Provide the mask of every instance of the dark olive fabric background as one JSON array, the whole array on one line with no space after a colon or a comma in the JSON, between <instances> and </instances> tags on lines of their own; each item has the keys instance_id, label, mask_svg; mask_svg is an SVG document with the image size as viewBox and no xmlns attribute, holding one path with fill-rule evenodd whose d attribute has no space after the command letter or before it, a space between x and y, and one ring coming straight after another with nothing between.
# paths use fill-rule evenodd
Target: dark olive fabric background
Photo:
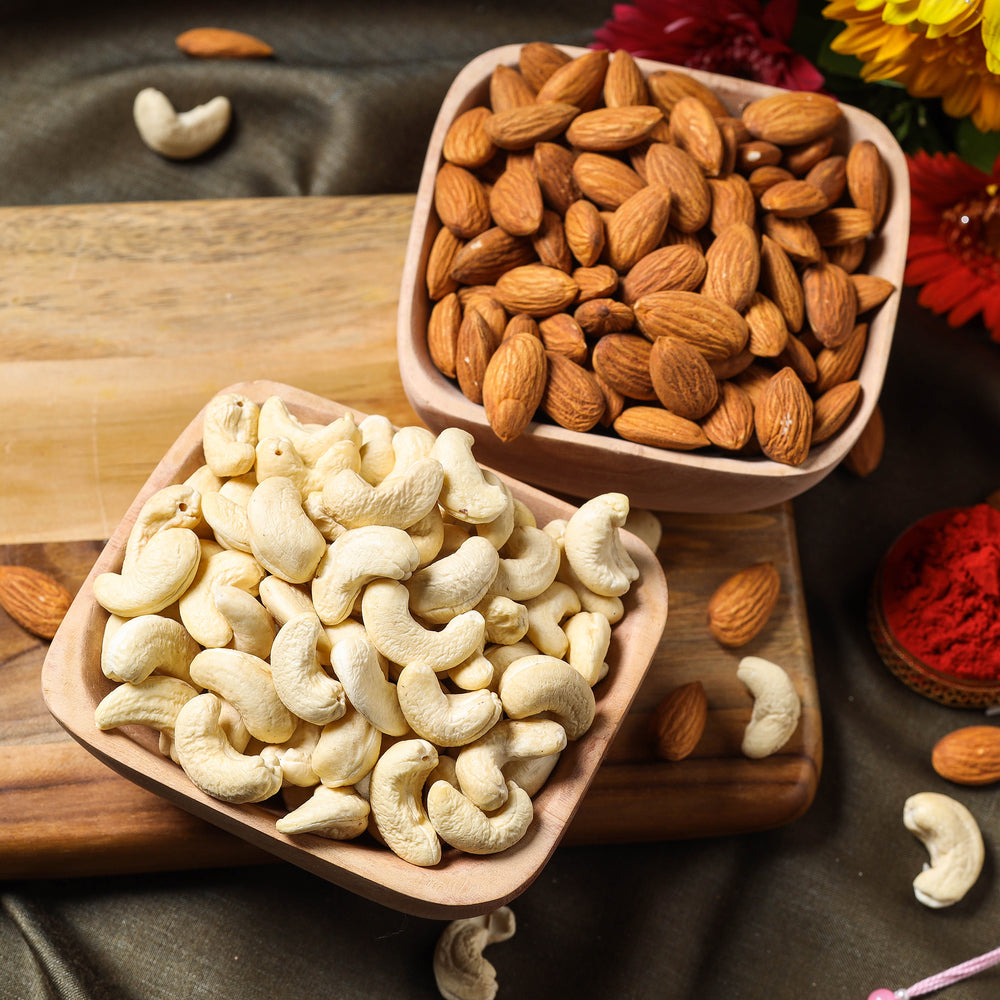
<instances>
[{"instance_id":1,"label":"dark olive fabric background","mask_svg":"<svg viewBox=\"0 0 1000 1000\"><path fill-rule=\"evenodd\" d=\"M1000 844L1000 801L995 790L947 787L929 768L929 749L943 733L982 717L934 705L907 690L881 666L865 631L866 592L880 556L903 527L934 509L976 502L1000 485L1000 350L976 327L953 333L906 293L883 397L888 439L884 462L867 480L840 470L794 504L824 722L825 765L816 802L804 818L782 829L744 837L617 847L560 848L534 885L512 904L519 926L514 939L489 949L504 998L666 998L670 1000L862 1000L877 986L897 988L1000 945L997 861ZM324 195L414 191L436 108L454 75L470 58L495 45L541 39L585 45L612 5L598 0L447 2L129 3L60 4L0 1L0 205L234 197ZM400 915L283 864L258 867L145 876L0 884L0 1000L305 1000L379 997L428 1000L437 996L430 960L443 923ZM980 821L987 844L986 866L970 897L951 909L933 912L916 903L910 885L927 855L900 822L904 798L924 790L946 791L967 804ZM144 86L156 86L182 109L221 93L233 101L236 125L223 145L193 163L169 163L143 147L131 121L132 98ZM184 29L206 23L241 28L269 40L278 56L266 62L194 62L179 55L172 40ZM947 1000L997 1000L1000 969L945 990Z\"/></svg>"}]
</instances>

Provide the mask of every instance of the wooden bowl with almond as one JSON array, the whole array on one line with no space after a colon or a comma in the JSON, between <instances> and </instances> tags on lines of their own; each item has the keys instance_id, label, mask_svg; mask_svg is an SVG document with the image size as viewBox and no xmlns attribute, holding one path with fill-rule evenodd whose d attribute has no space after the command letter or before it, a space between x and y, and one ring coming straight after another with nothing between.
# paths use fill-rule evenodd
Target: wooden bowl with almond
<instances>
[{"instance_id":1,"label":"wooden bowl with almond","mask_svg":"<svg viewBox=\"0 0 1000 1000\"><path fill-rule=\"evenodd\" d=\"M733 513L789 500L819 482L848 455L875 411L890 351L910 229L908 177L904 155L888 129L871 115L818 94L795 92L613 53L533 42L492 49L465 66L446 95L431 137L416 201L400 293L397 349L403 386L413 407L431 429L457 425L472 433L485 463L554 492L577 496L618 489L636 506L663 511Z\"/></svg>"}]
</instances>

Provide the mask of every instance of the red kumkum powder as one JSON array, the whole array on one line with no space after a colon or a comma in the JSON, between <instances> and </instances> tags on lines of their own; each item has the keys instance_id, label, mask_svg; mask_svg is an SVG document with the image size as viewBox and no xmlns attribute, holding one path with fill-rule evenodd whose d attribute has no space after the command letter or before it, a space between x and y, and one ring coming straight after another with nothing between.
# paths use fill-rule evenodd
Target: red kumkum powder
<instances>
[{"instance_id":1,"label":"red kumkum powder","mask_svg":"<svg viewBox=\"0 0 1000 1000\"><path fill-rule=\"evenodd\" d=\"M889 553L882 568L882 602L887 623L901 645L932 668L957 677L985 680L1000 680L1000 510L984 503L968 508L945 511L919 522L901 538Z\"/></svg>"}]
</instances>

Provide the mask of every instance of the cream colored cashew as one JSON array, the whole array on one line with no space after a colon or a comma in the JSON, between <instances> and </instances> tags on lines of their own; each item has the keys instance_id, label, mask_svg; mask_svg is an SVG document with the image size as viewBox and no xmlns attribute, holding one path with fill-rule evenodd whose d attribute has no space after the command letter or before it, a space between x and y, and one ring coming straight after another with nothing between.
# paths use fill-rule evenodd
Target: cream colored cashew
<instances>
[{"instance_id":1,"label":"cream colored cashew","mask_svg":"<svg viewBox=\"0 0 1000 1000\"><path fill-rule=\"evenodd\" d=\"M266 743L281 743L291 738L296 726L296 719L278 697L268 663L249 654L226 648L205 649L195 657L191 664L191 676L195 683L218 695L236 708L251 734Z\"/></svg>"},{"instance_id":2,"label":"cream colored cashew","mask_svg":"<svg viewBox=\"0 0 1000 1000\"><path fill-rule=\"evenodd\" d=\"M312 493L321 491L327 479L344 470L357 471L360 467L360 457L356 443L350 440L335 441L313 461L307 461L288 438L271 436L259 440L256 451L256 474L258 482L277 476L292 479L304 500Z\"/></svg>"},{"instance_id":3,"label":"cream colored cashew","mask_svg":"<svg viewBox=\"0 0 1000 1000\"><path fill-rule=\"evenodd\" d=\"M206 647L220 647L232 642L233 631L227 619L216 606L214 588L220 585L234 585L255 596L266 571L251 554L233 549L225 549L210 541L201 540L201 555L197 571L188 588L179 598L178 605L181 621L196 641Z\"/></svg>"},{"instance_id":4,"label":"cream colored cashew","mask_svg":"<svg viewBox=\"0 0 1000 1000\"><path fill-rule=\"evenodd\" d=\"M801 701L787 672L781 667L761 657L748 656L741 659L737 669L737 676L754 698L752 714L743 736L742 751L747 757L760 758L773 754L784 746L797 728L801 712Z\"/></svg>"},{"instance_id":5,"label":"cream colored cashew","mask_svg":"<svg viewBox=\"0 0 1000 1000\"><path fill-rule=\"evenodd\" d=\"M290 712L302 719L321 727L342 716L346 708L345 687L322 669L317 651L318 642L324 633L323 625L308 611L293 618L281 626L274 639L270 655L271 676L277 695Z\"/></svg>"},{"instance_id":6,"label":"cream colored cashew","mask_svg":"<svg viewBox=\"0 0 1000 1000\"><path fill-rule=\"evenodd\" d=\"M248 652L265 660L269 657L276 630L274 619L260 601L243 588L229 584L215 584L212 593L216 609L225 619L232 633L231 647L242 652Z\"/></svg>"},{"instance_id":7,"label":"cream colored cashew","mask_svg":"<svg viewBox=\"0 0 1000 1000\"><path fill-rule=\"evenodd\" d=\"M322 492L323 504L331 517L348 528L353 528L370 525L385 525L405 530L423 519L436 506L444 477L444 472L440 463L429 457L417 460L400 473L392 473L375 486L369 483L358 473L351 470L343 470L328 478Z\"/></svg>"},{"instance_id":8,"label":"cream colored cashew","mask_svg":"<svg viewBox=\"0 0 1000 1000\"><path fill-rule=\"evenodd\" d=\"M446 672L449 680L458 687L466 691L475 691L487 688L491 685L494 674L494 667L481 651L477 650L460 664Z\"/></svg>"},{"instance_id":9,"label":"cream colored cashew","mask_svg":"<svg viewBox=\"0 0 1000 1000\"><path fill-rule=\"evenodd\" d=\"M459 750L456 759L456 775L460 789L481 809L488 811L501 807L506 801L508 792L507 781L502 769L511 762L546 757L560 753L567 746L567 735L563 726L554 720L541 718L520 720L506 719L499 722L485 735Z\"/></svg>"},{"instance_id":10,"label":"cream colored cashew","mask_svg":"<svg viewBox=\"0 0 1000 1000\"><path fill-rule=\"evenodd\" d=\"M183 680L170 676L153 675L134 683L128 682L117 685L99 702L95 710L95 723L100 730L107 730L126 725L143 725L173 736L178 713L185 703L200 693L195 687Z\"/></svg>"},{"instance_id":11,"label":"cream colored cashew","mask_svg":"<svg viewBox=\"0 0 1000 1000\"><path fill-rule=\"evenodd\" d=\"M201 555L200 540L191 528L169 527L156 532L148 541L127 573L106 572L98 575L93 582L94 597L100 605L113 614L125 617L157 613L164 610L181 596L195 576Z\"/></svg>"},{"instance_id":12,"label":"cream colored cashew","mask_svg":"<svg viewBox=\"0 0 1000 1000\"><path fill-rule=\"evenodd\" d=\"M491 471L484 468L482 472L484 481L488 484L499 486L507 499L506 506L493 520L475 525L477 533L490 541L497 550L501 549L507 542L515 526L515 503L514 498L507 484Z\"/></svg>"},{"instance_id":13,"label":"cream colored cashew","mask_svg":"<svg viewBox=\"0 0 1000 1000\"><path fill-rule=\"evenodd\" d=\"M306 802L276 820L276 829L283 834L298 834L307 833L333 840L351 840L364 832L368 825L370 810L369 803L353 789L344 787L331 787L319 785Z\"/></svg>"},{"instance_id":14,"label":"cream colored cashew","mask_svg":"<svg viewBox=\"0 0 1000 1000\"><path fill-rule=\"evenodd\" d=\"M315 465L332 444L346 441L359 448L362 440L354 414L349 411L327 424L313 423L304 423L288 410L287 404L279 396L271 396L261 404L258 435L261 440L271 437L281 437L290 441L298 454L307 465Z\"/></svg>"},{"instance_id":15,"label":"cream colored cashew","mask_svg":"<svg viewBox=\"0 0 1000 1000\"><path fill-rule=\"evenodd\" d=\"M483 615L486 625L486 641L490 643L511 644L519 641L525 637L528 627L527 609L524 605L504 596L489 593L475 608Z\"/></svg>"},{"instance_id":16,"label":"cream colored cashew","mask_svg":"<svg viewBox=\"0 0 1000 1000\"><path fill-rule=\"evenodd\" d=\"M515 934L515 919L512 911L505 906L484 915L456 920L448 924L435 949L433 965L437 987L444 1000L494 1000L498 991L495 967L483 957L482 951L489 945L507 940Z\"/></svg>"},{"instance_id":17,"label":"cream colored cashew","mask_svg":"<svg viewBox=\"0 0 1000 1000\"><path fill-rule=\"evenodd\" d=\"M222 701L219 722L222 729L233 748L239 752L244 752L251 740L250 734L237 710L227 702ZM169 756L175 763L180 764L176 751L175 741L172 733L161 730L159 736L159 750L165 756Z\"/></svg>"},{"instance_id":18,"label":"cream colored cashew","mask_svg":"<svg viewBox=\"0 0 1000 1000\"><path fill-rule=\"evenodd\" d=\"M909 797L904 804L903 819L905 827L921 841L929 853L929 863L914 880L913 889L917 900L930 908L942 908L952 905L962 899L978 879L984 860L984 844L978 824L968 809L958 801L944 794L924 792Z\"/></svg>"},{"instance_id":19,"label":"cream colored cashew","mask_svg":"<svg viewBox=\"0 0 1000 1000\"><path fill-rule=\"evenodd\" d=\"M579 578L568 562L564 552L564 537L567 521L563 519L554 519L546 524L543 530L556 541L562 554L556 579L571 586L577 593L583 611L603 614L612 625L621 620L624 615L624 605L621 598L598 595L588 588Z\"/></svg>"},{"instance_id":20,"label":"cream colored cashew","mask_svg":"<svg viewBox=\"0 0 1000 1000\"><path fill-rule=\"evenodd\" d=\"M639 571L626 548L619 530L624 524L629 513L628 497L620 493L608 493L590 499L574 512L567 521L563 537L563 550L570 565L583 584L596 593L608 597L621 597L639 576Z\"/></svg>"},{"instance_id":21,"label":"cream colored cashew","mask_svg":"<svg viewBox=\"0 0 1000 1000\"><path fill-rule=\"evenodd\" d=\"M430 457L436 438L433 432L426 428L418 425L410 425L398 429L393 436L392 444L394 456L394 462L392 474L398 474L404 471L418 459Z\"/></svg>"},{"instance_id":22,"label":"cream colored cashew","mask_svg":"<svg viewBox=\"0 0 1000 1000\"><path fill-rule=\"evenodd\" d=\"M247 507L251 551L268 572L291 583L305 583L311 579L321 558L326 552L327 542L303 510L300 493L291 479L283 477L272 477L261 482L254 490Z\"/></svg>"},{"instance_id":23,"label":"cream colored cashew","mask_svg":"<svg viewBox=\"0 0 1000 1000\"><path fill-rule=\"evenodd\" d=\"M323 727L321 734L312 754L312 767L324 784L332 787L356 785L363 777L369 773L377 760L382 746L382 733L348 702L344 715Z\"/></svg>"},{"instance_id":24,"label":"cream colored cashew","mask_svg":"<svg viewBox=\"0 0 1000 1000\"><path fill-rule=\"evenodd\" d=\"M634 534L642 541L655 553L659 547L663 534L663 525L658 515L650 510L631 508L624 524L625 530Z\"/></svg>"},{"instance_id":25,"label":"cream colored cashew","mask_svg":"<svg viewBox=\"0 0 1000 1000\"><path fill-rule=\"evenodd\" d=\"M448 782L443 780L434 783L429 790L427 800L427 815L443 841L458 850L475 855L487 855L501 852L516 844L527 832L533 818L533 807L531 797L513 782L508 782L509 794L503 807L488 815Z\"/></svg>"},{"instance_id":26,"label":"cream colored cashew","mask_svg":"<svg viewBox=\"0 0 1000 1000\"><path fill-rule=\"evenodd\" d=\"M238 476L248 472L254 467L258 430L259 407L254 401L239 393L223 393L212 398L206 406L203 424L203 447L206 463L213 473L222 478Z\"/></svg>"},{"instance_id":27,"label":"cream colored cashew","mask_svg":"<svg viewBox=\"0 0 1000 1000\"><path fill-rule=\"evenodd\" d=\"M370 784L370 803L373 821L383 841L398 856L412 864L425 867L435 865L441 860L441 846L439 838L425 811L422 792L425 779L438 763L438 753L432 744L422 739L406 739L393 744L386 749L372 769Z\"/></svg>"},{"instance_id":28,"label":"cream colored cashew","mask_svg":"<svg viewBox=\"0 0 1000 1000\"><path fill-rule=\"evenodd\" d=\"M540 653L516 661L507 667L500 679L498 691L506 713L511 719L524 719L547 711L564 727L568 739L575 740L582 736L592 724L596 709L596 703L593 691L583 676L565 661Z\"/></svg>"},{"instance_id":29,"label":"cream colored cashew","mask_svg":"<svg viewBox=\"0 0 1000 1000\"><path fill-rule=\"evenodd\" d=\"M504 672L513 662L526 656L536 655L540 652L528 639L523 639L507 644L500 644L488 646L484 649L484 655L493 666L493 678L490 685L493 690L498 690L500 680Z\"/></svg>"},{"instance_id":30,"label":"cream colored cashew","mask_svg":"<svg viewBox=\"0 0 1000 1000\"><path fill-rule=\"evenodd\" d=\"M374 648L368 639L357 636L350 636L339 641L333 646L332 665L337 677L343 686L350 703L380 731L391 736L401 736L409 732L409 726L401 709L395 685L388 681L383 673Z\"/></svg>"},{"instance_id":31,"label":"cream colored cashew","mask_svg":"<svg viewBox=\"0 0 1000 1000\"><path fill-rule=\"evenodd\" d=\"M219 492L225 480L219 477L205 464L197 467L184 481L183 485L191 488L203 496L208 493Z\"/></svg>"},{"instance_id":32,"label":"cream colored cashew","mask_svg":"<svg viewBox=\"0 0 1000 1000\"><path fill-rule=\"evenodd\" d=\"M259 595L263 605L279 627L298 615L309 611L318 618L309 591L301 585L292 584L275 576L267 576L260 582ZM329 635L322 635L317 645L321 663L329 664L332 644Z\"/></svg>"},{"instance_id":33,"label":"cream colored cashew","mask_svg":"<svg viewBox=\"0 0 1000 1000\"><path fill-rule=\"evenodd\" d=\"M443 689L436 673L430 666L417 662L412 662L405 666L396 683L399 705L409 725L417 735L428 740L439 747L452 747L463 746L477 739L494 726L500 718L503 708L498 695L486 689L450 694Z\"/></svg>"},{"instance_id":34,"label":"cream colored cashew","mask_svg":"<svg viewBox=\"0 0 1000 1000\"><path fill-rule=\"evenodd\" d=\"M456 616L439 631L433 631L425 628L413 619L408 607L409 594L405 586L397 581L380 579L369 583L362 596L362 618L371 641L379 651L391 661L403 665L420 660L440 672L456 666L482 646L485 630L485 621L479 612L471 610Z\"/></svg>"},{"instance_id":35,"label":"cream colored cashew","mask_svg":"<svg viewBox=\"0 0 1000 1000\"><path fill-rule=\"evenodd\" d=\"M361 437L360 451L361 463L359 471L363 478L375 487L391 473L395 462L395 453L393 447L393 438L396 430L387 416L376 414L365 416L358 426Z\"/></svg>"},{"instance_id":36,"label":"cream colored cashew","mask_svg":"<svg viewBox=\"0 0 1000 1000\"><path fill-rule=\"evenodd\" d=\"M260 756L268 763L277 763L282 773L283 783L305 788L313 787L319 783L320 779L312 766L311 759L321 733L321 727L306 720L299 720L295 730L290 739L281 744L269 744L260 749Z\"/></svg>"},{"instance_id":37,"label":"cream colored cashew","mask_svg":"<svg viewBox=\"0 0 1000 1000\"><path fill-rule=\"evenodd\" d=\"M418 566L424 566L430 563L440 554L444 539L444 523L440 509L436 504L427 515L415 524L406 529L418 551L419 559Z\"/></svg>"},{"instance_id":38,"label":"cream colored cashew","mask_svg":"<svg viewBox=\"0 0 1000 1000\"><path fill-rule=\"evenodd\" d=\"M190 663L201 649L182 624L173 619L158 615L141 615L120 622L102 646L101 663L103 673L111 680L134 683L143 680L155 671L175 677L190 683Z\"/></svg>"},{"instance_id":39,"label":"cream colored cashew","mask_svg":"<svg viewBox=\"0 0 1000 1000\"><path fill-rule=\"evenodd\" d=\"M563 657L569 645L569 639L561 624L566 617L580 611L581 605L576 592L568 585L555 580L543 593L524 602L528 620L527 637L541 652L559 658Z\"/></svg>"},{"instance_id":40,"label":"cream colored cashew","mask_svg":"<svg viewBox=\"0 0 1000 1000\"><path fill-rule=\"evenodd\" d=\"M205 521L211 528L215 539L223 547L249 553L251 550L249 536L249 525L246 507L227 496L221 491L203 494L202 499L202 514Z\"/></svg>"},{"instance_id":41,"label":"cream colored cashew","mask_svg":"<svg viewBox=\"0 0 1000 1000\"><path fill-rule=\"evenodd\" d=\"M520 602L536 597L545 591L556 578L561 559L561 553L558 544L541 529L526 525L518 525L514 529L508 541L500 553L500 563L490 593Z\"/></svg>"},{"instance_id":42,"label":"cream colored cashew","mask_svg":"<svg viewBox=\"0 0 1000 1000\"><path fill-rule=\"evenodd\" d=\"M543 757L519 759L511 761L503 767L502 771L505 779L515 783L533 797L542 789L560 760L561 753L554 753Z\"/></svg>"},{"instance_id":43,"label":"cream colored cashew","mask_svg":"<svg viewBox=\"0 0 1000 1000\"><path fill-rule=\"evenodd\" d=\"M569 643L564 657L570 665L580 672L592 687L606 675L609 668L606 658L610 647L611 635L611 625L606 617L599 613L581 611L572 616L562 627Z\"/></svg>"},{"instance_id":44,"label":"cream colored cashew","mask_svg":"<svg viewBox=\"0 0 1000 1000\"><path fill-rule=\"evenodd\" d=\"M316 612L325 625L337 625L349 616L363 587L376 578L400 580L408 578L418 566L419 554L410 536L402 529L380 525L372 525L349 529L341 536L331 543L318 565L311 583L311 596Z\"/></svg>"},{"instance_id":45,"label":"cream colored cashew","mask_svg":"<svg viewBox=\"0 0 1000 1000\"><path fill-rule=\"evenodd\" d=\"M188 485L174 484L157 491L148 498L141 507L126 543L121 572L126 575L131 572L144 548L154 534L166 528L187 528L195 531L202 521L201 494Z\"/></svg>"},{"instance_id":46,"label":"cream colored cashew","mask_svg":"<svg viewBox=\"0 0 1000 1000\"><path fill-rule=\"evenodd\" d=\"M222 703L217 695L207 691L188 701L178 714L175 730L175 751L180 764L191 781L204 793L223 801L237 804L262 801L279 792L283 781L280 767L275 763L267 763L260 755L244 755L233 747L220 723Z\"/></svg>"},{"instance_id":47,"label":"cream colored cashew","mask_svg":"<svg viewBox=\"0 0 1000 1000\"><path fill-rule=\"evenodd\" d=\"M231 118L231 105L227 98L218 95L206 103L178 113L164 93L149 86L138 93L133 104L133 118L141 139L152 150L170 159L190 159L206 151L218 142L228 129Z\"/></svg>"},{"instance_id":48,"label":"cream colored cashew","mask_svg":"<svg viewBox=\"0 0 1000 1000\"><path fill-rule=\"evenodd\" d=\"M509 503L509 497L499 483L491 483L486 480L483 469L477 463L472 453L475 439L469 432L457 427L446 427L438 434L431 453L442 465L444 476L439 502L446 512L461 521L476 524L491 522L503 512Z\"/></svg>"},{"instance_id":49,"label":"cream colored cashew","mask_svg":"<svg viewBox=\"0 0 1000 1000\"><path fill-rule=\"evenodd\" d=\"M439 753L438 764L428 776L426 780L425 787L429 788L435 781L444 780L451 784L455 789L459 788L455 768L455 759L447 754L443 753Z\"/></svg>"},{"instance_id":50,"label":"cream colored cashew","mask_svg":"<svg viewBox=\"0 0 1000 1000\"><path fill-rule=\"evenodd\" d=\"M499 568L499 554L488 539L478 536L471 536L453 553L437 560L413 573L406 584L410 597L410 609L419 617L433 624L443 624L459 614L474 608L485 598Z\"/></svg>"}]
</instances>

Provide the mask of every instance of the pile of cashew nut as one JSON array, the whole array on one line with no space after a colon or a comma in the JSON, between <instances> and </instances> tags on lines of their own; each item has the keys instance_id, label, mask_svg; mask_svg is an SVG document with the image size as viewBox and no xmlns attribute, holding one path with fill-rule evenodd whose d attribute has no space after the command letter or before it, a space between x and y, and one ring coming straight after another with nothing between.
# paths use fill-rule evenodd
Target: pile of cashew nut
<instances>
[{"instance_id":1,"label":"pile of cashew nut","mask_svg":"<svg viewBox=\"0 0 1000 1000\"><path fill-rule=\"evenodd\" d=\"M224 392L206 407L203 431L204 464L186 482L161 489L143 505L126 544L121 572L104 572L94 580L94 597L109 612L100 665L116 684L95 709L99 729L142 724L158 731L160 746L204 793L230 803L262 802L280 794L286 811L275 823L279 832L349 840L367 831L413 865L432 866L441 859L442 843L476 855L503 851L524 836L533 817L532 797L547 779L565 746L587 732L595 715L594 687L606 674L612 627L625 614L622 599L639 575L619 533L630 510L624 494L603 494L544 527L499 477L476 464L472 436L461 429L395 428L379 414L358 420L349 412L328 424L303 423L276 395L262 402Z\"/></svg>"}]
</instances>

